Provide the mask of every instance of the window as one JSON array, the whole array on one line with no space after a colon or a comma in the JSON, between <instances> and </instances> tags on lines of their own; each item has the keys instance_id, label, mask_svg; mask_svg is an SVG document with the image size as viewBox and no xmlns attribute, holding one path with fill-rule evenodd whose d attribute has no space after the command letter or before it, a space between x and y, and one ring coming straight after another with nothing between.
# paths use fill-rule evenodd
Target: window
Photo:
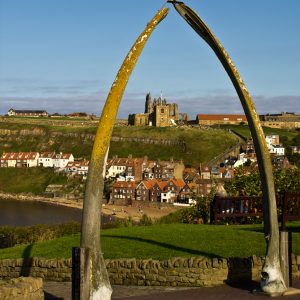
<instances>
[{"instance_id":1,"label":"window","mask_svg":"<svg viewBox=\"0 0 300 300\"><path fill-rule=\"evenodd\" d=\"M164 113L164 108L162 108L161 111L161 113Z\"/></svg>"}]
</instances>

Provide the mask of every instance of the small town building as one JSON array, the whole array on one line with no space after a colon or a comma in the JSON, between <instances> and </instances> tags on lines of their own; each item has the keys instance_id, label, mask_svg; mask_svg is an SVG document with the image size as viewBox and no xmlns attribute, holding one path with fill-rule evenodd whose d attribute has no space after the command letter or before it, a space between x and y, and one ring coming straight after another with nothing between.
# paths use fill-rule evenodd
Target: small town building
<instances>
[{"instance_id":1,"label":"small town building","mask_svg":"<svg viewBox=\"0 0 300 300\"><path fill-rule=\"evenodd\" d=\"M132 204L135 199L135 194L136 184L135 182L127 181L129 182L123 181L117 181L112 185L111 201L113 204L124 205L132 205Z\"/></svg>"},{"instance_id":2,"label":"small town building","mask_svg":"<svg viewBox=\"0 0 300 300\"><path fill-rule=\"evenodd\" d=\"M39 152L20 152L16 153L10 152L12 153L3 153L0 160L0 166L3 167L13 167L22 168L37 167L38 165Z\"/></svg>"},{"instance_id":3,"label":"small town building","mask_svg":"<svg viewBox=\"0 0 300 300\"><path fill-rule=\"evenodd\" d=\"M62 170L66 167L69 162L73 162L74 160L74 156L72 154L68 153L64 153L60 152L60 153L55 154L55 156L53 160L54 165L54 169L55 168Z\"/></svg>"},{"instance_id":4,"label":"small town building","mask_svg":"<svg viewBox=\"0 0 300 300\"><path fill-rule=\"evenodd\" d=\"M208 126L210 126L218 124L236 124L247 123L247 119L245 115L229 114L198 114L196 117L196 124Z\"/></svg>"},{"instance_id":5,"label":"small town building","mask_svg":"<svg viewBox=\"0 0 300 300\"><path fill-rule=\"evenodd\" d=\"M42 152L39 157L38 160L38 166L44 167L48 168L49 166L50 168L54 167L54 160L56 153L54 152Z\"/></svg>"},{"instance_id":6,"label":"small town building","mask_svg":"<svg viewBox=\"0 0 300 300\"><path fill-rule=\"evenodd\" d=\"M7 115L10 116L28 117L48 117L49 115L47 111L43 110L16 110L11 108L10 110L9 108Z\"/></svg>"},{"instance_id":7,"label":"small town building","mask_svg":"<svg viewBox=\"0 0 300 300\"><path fill-rule=\"evenodd\" d=\"M70 175L77 176L75 175L85 176L88 174L89 162L88 160L80 160L78 161L69 161L66 167L65 168L65 172L69 175Z\"/></svg>"}]
</instances>

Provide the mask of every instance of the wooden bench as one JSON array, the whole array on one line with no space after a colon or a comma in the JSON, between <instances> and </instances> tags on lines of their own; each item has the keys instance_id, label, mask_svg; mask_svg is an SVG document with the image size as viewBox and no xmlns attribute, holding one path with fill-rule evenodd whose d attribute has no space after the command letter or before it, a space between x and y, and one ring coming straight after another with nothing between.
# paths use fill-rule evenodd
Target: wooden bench
<instances>
[{"instance_id":1,"label":"wooden bench","mask_svg":"<svg viewBox=\"0 0 300 300\"><path fill-rule=\"evenodd\" d=\"M225 197L215 196L211 208L211 219L210 224L216 224L220 220L226 221L227 220L232 220L237 221L244 217L263 217L262 198L258 196L240 196L236 197L232 196ZM281 230L286 230L286 222L300 220L300 192L290 192L286 191L284 195L283 199L277 198L277 207L281 209Z\"/></svg>"},{"instance_id":2,"label":"wooden bench","mask_svg":"<svg viewBox=\"0 0 300 300\"><path fill-rule=\"evenodd\" d=\"M215 197L212 203L211 210L211 217L210 224L216 224L220 220L226 221L226 219L239 220L245 217L263 217L262 204L262 198L259 196L232 196L225 197L215 196Z\"/></svg>"},{"instance_id":3,"label":"wooden bench","mask_svg":"<svg viewBox=\"0 0 300 300\"><path fill-rule=\"evenodd\" d=\"M282 205L281 226L281 230L286 230L286 222L289 221L293 221L300 220L300 193L292 192L285 192Z\"/></svg>"}]
</instances>

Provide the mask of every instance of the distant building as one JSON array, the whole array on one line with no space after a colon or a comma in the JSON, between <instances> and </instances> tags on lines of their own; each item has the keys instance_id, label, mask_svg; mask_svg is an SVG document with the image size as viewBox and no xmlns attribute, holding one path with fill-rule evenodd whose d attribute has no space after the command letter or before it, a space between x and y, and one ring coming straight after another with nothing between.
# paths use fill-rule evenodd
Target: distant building
<instances>
[{"instance_id":1,"label":"distant building","mask_svg":"<svg viewBox=\"0 0 300 300\"><path fill-rule=\"evenodd\" d=\"M47 111L43 110L20 110L10 109L7 114L9 116L13 116L30 117L48 117L49 115Z\"/></svg>"},{"instance_id":2,"label":"distant building","mask_svg":"<svg viewBox=\"0 0 300 300\"><path fill-rule=\"evenodd\" d=\"M50 168L54 167L54 160L56 153L54 152L42 152L39 157L38 162L38 166L45 167L50 167Z\"/></svg>"},{"instance_id":3,"label":"distant building","mask_svg":"<svg viewBox=\"0 0 300 300\"><path fill-rule=\"evenodd\" d=\"M37 167L38 165L39 152L19 152L17 153L3 153L3 154L0 159L0 167L13 167L22 168Z\"/></svg>"},{"instance_id":4,"label":"distant building","mask_svg":"<svg viewBox=\"0 0 300 300\"><path fill-rule=\"evenodd\" d=\"M265 137L267 145L268 148L270 153L275 155L278 156L284 156L285 154L285 148L280 144L279 135L266 135Z\"/></svg>"},{"instance_id":5,"label":"distant building","mask_svg":"<svg viewBox=\"0 0 300 300\"><path fill-rule=\"evenodd\" d=\"M291 146L291 150L292 154L300 154L300 146Z\"/></svg>"},{"instance_id":6,"label":"distant building","mask_svg":"<svg viewBox=\"0 0 300 300\"><path fill-rule=\"evenodd\" d=\"M61 169L61 170L65 168L68 164L69 162L73 162L74 160L74 156L72 154L68 153L64 153L60 152L60 153L55 154L55 156L53 160L54 168Z\"/></svg>"},{"instance_id":7,"label":"distant building","mask_svg":"<svg viewBox=\"0 0 300 300\"><path fill-rule=\"evenodd\" d=\"M275 128L300 128L300 115L293 112L281 112L283 113L276 114L272 114L260 115L260 119L263 126L265 126Z\"/></svg>"},{"instance_id":8,"label":"distant building","mask_svg":"<svg viewBox=\"0 0 300 300\"><path fill-rule=\"evenodd\" d=\"M85 176L88 174L89 162L88 160L82 160L78 161L69 161L67 165L64 170L68 175L78 175Z\"/></svg>"},{"instance_id":9,"label":"distant building","mask_svg":"<svg viewBox=\"0 0 300 300\"><path fill-rule=\"evenodd\" d=\"M196 123L200 125L204 125L209 126L219 124L236 124L247 123L247 120L245 115L225 114L198 114L196 117Z\"/></svg>"},{"instance_id":10,"label":"distant building","mask_svg":"<svg viewBox=\"0 0 300 300\"><path fill-rule=\"evenodd\" d=\"M181 119L181 115L184 120L188 120L187 114L179 114L178 104L174 103L167 103L166 99L163 99L162 96L156 99L156 98L152 101L150 93L146 94L145 109L144 113L134 114L130 114L128 118L128 125L141 126L147 126L165 127L175 125Z\"/></svg>"}]
</instances>

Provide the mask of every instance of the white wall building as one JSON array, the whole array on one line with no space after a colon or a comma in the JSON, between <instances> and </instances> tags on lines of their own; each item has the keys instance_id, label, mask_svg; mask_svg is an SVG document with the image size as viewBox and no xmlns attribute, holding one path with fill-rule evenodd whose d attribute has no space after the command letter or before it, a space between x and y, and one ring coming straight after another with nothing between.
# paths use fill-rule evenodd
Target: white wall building
<instances>
[{"instance_id":1,"label":"white wall building","mask_svg":"<svg viewBox=\"0 0 300 300\"><path fill-rule=\"evenodd\" d=\"M121 175L125 174L126 168L126 164L124 163L120 163L122 162L121 158L119 161L114 161L106 166L106 178L113 178L117 176L117 175Z\"/></svg>"},{"instance_id":2,"label":"white wall building","mask_svg":"<svg viewBox=\"0 0 300 300\"><path fill-rule=\"evenodd\" d=\"M170 191L166 192L162 192L161 195L161 202L168 203L172 203L173 201L172 202L173 193Z\"/></svg>"},{"instance_id":3,"label":"white wall building","mask_svg":"<svg viewBox=\"0 0 300 300\"><path fill-rule=\"evenodd\" d=\"M284 156L285 154L285 148L280 144L279 135L266 135L265 137L267 145L268 148L270 153L275 155L278 156Z\"/></svg>"},{"instance_id":4,"label":"white wall building","mask_svg":"<svg viewBox=\"0 0 300 300\"><path fill-rule=\"evenodd\" d=\"M75 175L79 175L86 176L88 172L89 165L89 161L85 160L81 160L83 161L72 161L68 162L68 163L64 170L68 174Z\"/></svg>"},{"instance_id":5,"label":"white wall building","mask_svg":"<svg viewBox=\"0 0 300 300\"><path fill-rule=\"evenodd\" d=\"M54 159L56 154L54 153L56 152L42 152L39 157L38 162L38 166L45 167L50 167L50 168L54 167Z\"/></svg>"},{"instance_id":6,"label":"white wall building","mask_svg":"<svg viewBox=\"0 0 300 300\"><path fill-rule=\"evenodd\" d=\"M283 146L279 145L271 145L268 147L271 154L275 154L277 156L284 156L285 154L285 148Z\"/></svg>"},{"instance_id":7,"label":"white wall building","mask_svg":"<svg viewBox=\"0 0 300 300\"><path fill-rule=\"evenodd\" d=\"M68 153L64 153L60 152L59 154L56 154L53 160L54 168L60 169L64 169L67 165L69 162L73 162L74 160L74 156L72 154Z\"/></svg>"},{"instance_id":8,"label":"white wall building","mask_svg":"<svg viewBox=\"0 0 300 300\"><path fill-rule=\"evenodd\" d=\"M3 153L0 160L0 166L3 167L16 167L20 168L37 167L38 165L39 152L19 152L17 153Z\"/></svg>"}]
</instances>

